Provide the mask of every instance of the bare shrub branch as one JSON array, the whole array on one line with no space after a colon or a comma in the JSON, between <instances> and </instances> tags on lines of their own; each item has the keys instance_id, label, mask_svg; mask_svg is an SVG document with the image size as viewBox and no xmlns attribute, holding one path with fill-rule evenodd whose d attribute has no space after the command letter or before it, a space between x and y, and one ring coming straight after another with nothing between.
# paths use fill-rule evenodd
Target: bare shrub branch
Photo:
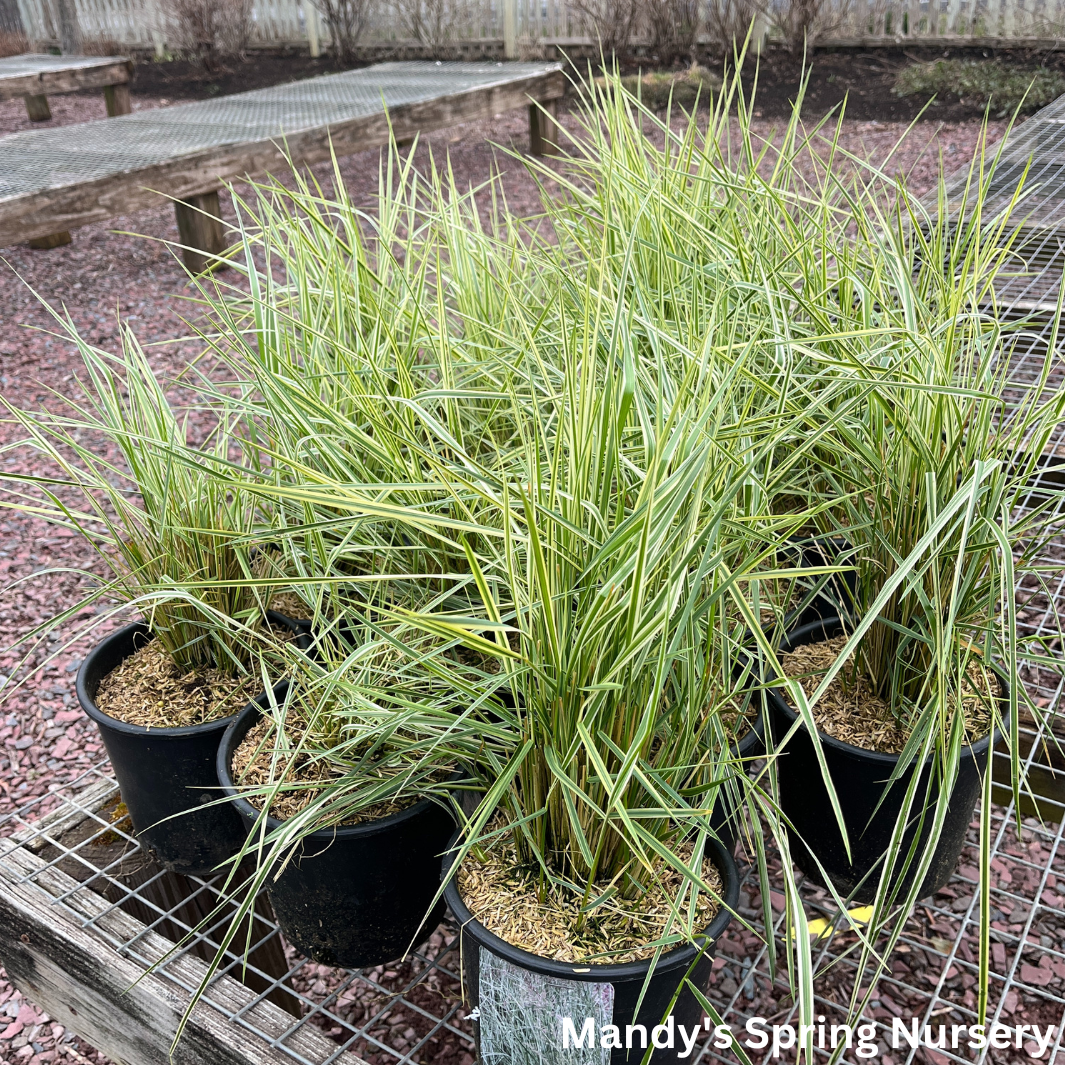
<instances>
[{"instance_id":1,"label":"bare shrub branch","mask_svg":"<svg viewBox=\"0 0 1065 1065\"><path fill-rule=\"evenodd\" d=\"M199 63L209 72L222 68L225 58L243 56L248 45L251 23L251 0L164 0L166 10L175 25L175 43L180 50Z\"/></svg>"},{"instance_id":2,"label":"bare shrub branch","mask_svg":"<svg viewBox=\"0 0 1065 1065\"><path fill-rule=\"evenodd\" d=\"M646 0L644 6L646 23L652 51L664 65L671 66L680 58L693 58L693 48L700 21L701 0Z\"/></svg>"},{"instance_id":3,"label":"bare shrub branch","mask_svg":"<svg viewBox=\"0 0 1065 1065\"><path fill-rule=\"evenodd\" d=\"M467 14L466 0L396 0L396 8L405 31L413 39L435 52L444 54L457 36L457 31Z\"/></svg>"},{"instance_id":4,"label":"bare shrub branch","mask_svg":"<svg viewBox=\"0 0 1065 1065\"><path fill-rule=\"evenodd\" d=\"M849 14L849 0L786 0L778 5L759 2L759 9L768 22L777 28L783 37L790 51L797 54L820 38L830 35L846 22Z\"/></svg>"},{"instance_id":5,"label":"bare shrub branch","mask_svg":"<svg viewBox=\"0 0 1065 1065\"><path fill-rule=\"evenodd\" d=\"M587 33L601 50L604 61L608 63L613 59L621 59L628 54L631 39L639 11L639 7L635 0L572 0L572 8L578 15Z\"/></svg>"},{"instance_id":6,"label":"bare shrub branch","mask_svg":"<svg viewBox=\"0 0 1065 1065\"><path fill-rule=\"evenodd\" d=\"M16 55L29 51L29 44L24 34L20 31L0 29L0 57Z\"/></svg>"},{"instance_id":7,"label":"bare shrub branch","mask_svg":"<svg viewBox=\"0 0 1065 1065\"><path fill-rule=\"evenodd\" d=\"M338 62L345 63L355 60L357 46L369 22L372 0L313 0L315 6L322 15L330 31L334 55Z\"/></svg>"},{"instance_id":8,"label":"bare shrub branch","mask_svg":"<svg viewBox=\"0 0 1065 1065\"><path fill-rule=\"evenodd\" d=\"M747 35L760 12L755 0L715 0L707 6L707 31L712 42L728 56L742 47Z\"/></svg>"}]
</instances>

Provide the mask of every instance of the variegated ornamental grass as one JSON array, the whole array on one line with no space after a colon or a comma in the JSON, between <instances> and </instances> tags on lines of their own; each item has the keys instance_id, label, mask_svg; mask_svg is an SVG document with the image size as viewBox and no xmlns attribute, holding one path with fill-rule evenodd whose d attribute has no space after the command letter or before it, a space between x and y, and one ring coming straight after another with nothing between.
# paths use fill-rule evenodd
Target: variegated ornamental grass
<instances>
[{"instance_id":1,"label":"variegated ornamental grass","mask_svg":"<svg viewBox=\"0 0 1065 1065\"><path fill-rule=\"evenodd\" d=\"M1023 575L1041 579L1060 489L1027 490L1065 399L1057 380L1057 320L1048 327L1042 377L1017 406L1006 403L1010 352L1036 328L998 314L991 279L1011 263L1009 215L984 217L993 160L982 151L973 163L971 204L959 214L914 200L901 180L841 151L831 122L807 130L795 117L771 144L751 133L752 104L732 81L701 119L656 116L615 86L584 99L581 124L561 164L527 164L545 180L542 218L512 217L496 180L473 192L455 187L445 166L421 175L395 151L383 164L379 196L371 211L300 179L294 191L268 181L239 201L238 284L202 280L206 343L232 370L225 388L201 381L202 403L225 411L250 462L173 447L187 468L217 480L222 499L251 498L270 524L238 542L270 544L272 566L314 611L319 654L288 650L297 699L270 711L281 739L261 801L303 789L314 794L276 833L253 835L261 881L305 832L410 793L452 801L444 770L466 772L462 858L474 861L501 832L539 890L578 899L578 931L634 899L666 869L679 878L656 949L693 938L707 885L697 856L723 794L747 803L768 928L772 923L765 847L782 853L788 912L784 958L804 1023L813 1023L813 957L776 796L775 754L758 766L737 766L730 750L737 704L775 674L815 737L814 706L831 678L809 693L786 676L774 651L790 609L824 588L833 566L800 567L782 546L791 534L842 534L858 593L844 604L852 632L830 675L852 651L909 736L907 755L935 758L942 786L953 780L964 741L958 679L997 660L1015 678L1019 656L1057 670L1056 653L1018 638L1012 590ZM916 900L893 896L885 875L871 924L860 935L856 1013ZM1016 740L1024 689L1014 682L1008 704L987 709L1012 742L1014 790L1023 787ZM987 998L989 801L983 815L981 1011ZM290 773L297 757L330 769L331 786ZM899 852L904 815L887 868L930 860ZM249 573L217 583L249 592L260 585Z\"/></svg>"},{"instance_id":2,"label":"variegated ornamental grass","mask_svg":"<svg viewBox=\"0 0 1065 1065\"><path fill-rule=\"evenodd\" d=\"M635 379L649 377L646 323L598 298L590 270L583 299L549 288L538 270L505 272L499 264L528 253L472 226L451 197L422 230L444 250L484 248L458 263L507 309L468 300L460 313L439 289L459 289L454 265L435 248L403 251L403 270L433 255L438 313L331 335L285 379L282 416L270 404L275 351L304 328L291 309L295 286L282 285L274 297L218 310L231 317L226 337L246 336L238 312L256 318L258 345L226 349L234 367L255 366L247 419L273 464L262 494L285 502L283 526L297 584L343 590L329 604L395 641L396 626L435 635L434 669L447 671L458 697L497 740L473 758L444 739L418 757L470 766L484 794L465 846L472 846L498 806L505 810L518 853L544 885L577 892L590 915L614 897L633 898L661 864L679 866L695 893L703 889L699 860L677 863L676 843L706 833L716 794L727 779L731 735L720 711L734 716L737 678L750 669L743 585L736 575L760 561L744 551L750 529L768 521L790 530L797 517L773 518L757 485L769 459L774 413L756 411L747 354L714 349L675 362L672 406L651 401ZM480 668L479 685L499 688L495 698L456 676L474 667L442 660L449 642L497 664ZM357 439L372 440L377 457L391 438L406 468L369 469ZM356 779L322 797L316 813L328 821L362 783ZM352 711L348 735L360 742L403 717L383 723ZM297 227L269 233L295 261ZM685 937L682 894L667 943ZM387 381L386 390L362 393L363 380ZM249 255L267 231L249 231ZM562 271L545 262L542 276L562 278ZM314 308L341 304L332 292ZM321 209L310 194L301 209ZM758 419L767 433L751 434Z\"/></svg>"},{"instance_id":3,"label":"variegated ornamental grass","mask_svg":"<svg viewBox=\"0 0 1065 1065\"><path fill-rule=\"evenodd\" d=\"M75 399L64 399L61 409L24 410L5 400L6 413L25 433L4 450L32 449L43 459L37 472L0 472L0 506L30 514L81 534L97 552L111 579L86 573L93 591L25 636L31 647L59 626L82 615L91 603L105 604L89 628L112 616L116 607L141 613L179 672L215 671L227 677L258 674L258 659L271 637L263 622L271 591L269 554L255 551L257 535L268 524L258 496L248 493L244 482L258 456L243 447L224 406L213 409L215 428L202 448L188 448L187 415L173 405L132 331L123 330L120 355L105 353L78 336L70 320L54 311L57 325L79 348L86 372ZM114 445L123 462L99 457L92 442L103 438Z\"/></svg>"}]
</instances>

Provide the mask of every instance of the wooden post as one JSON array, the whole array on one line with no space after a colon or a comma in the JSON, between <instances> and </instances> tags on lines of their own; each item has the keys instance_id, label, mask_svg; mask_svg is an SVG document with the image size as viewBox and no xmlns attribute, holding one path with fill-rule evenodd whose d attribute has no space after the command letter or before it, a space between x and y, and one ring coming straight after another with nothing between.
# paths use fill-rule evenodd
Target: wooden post
<instances>
[{"instance_id":1,"label":"wooden post","mask_svg":"<svg viewBox=\"0 0 1065 1065\"><path fill-rule=\"evenodd\" d=\"M28 116L31 121L38 122L50 120L52 116L47 96L43 95L29 95L24 98Z\"/></svg>"},{"instance_id":2,"label":"wooden post","mask_svg":"<svg viewBox=\"0 0 1065 1065\"><path fill-rule=\"evenodd\" d=\"M107 113L110 118L131 113L131 104L130 89L127 83L105 86L104 94Z\"/></svg>"},{"instance_id":3,"label":"wooden post","mask_svg":"<svg viewBox=\"0 0 1065 1065\"><path fill-rule=\"evenodd\" d=\"M754 20L752 31L752 42L754 49L755 57L761 57L762 55L768 30L767 21L760 8Z\"/></svg>"},{"instance_id":4,"label":"wooden post","mask_svg":"<svg viewBox=\"0 0 1065 1065\"><path fill-rule=\"evenodd\" d=\"M226 245L223 225L220 219L219 195L217 190L175 201L176 217L185 265L195 275L207 270L223 268L225 264L211 258L225 251Z\"/></svg>"},{"instance_id":5,"label":"wooden post","mask_svg":"<svg viewBox=\"0 0 1065 1065\"><path fill-rule=\"evenodd\" d=\"M560 154L557 117L559 100L555 99L529 104L530 142L530 153L535 156L552 156Z\"/></svg>"},{"instance_id":6,"label":"wooden post","mask_svg":"<svg viewBox=\"0 0 1065 1065\"><path fill-rule=\"evenodd\" d=\"M321 52L318 17L317 9L312 0L304 0L303 7L310 57L315 58L319 57Z\"/></svg>"},{"instance_id":7,"label":"wooden post","mask_svg":"<svg viewBox=\"0 0 1065 1065\"><path fill-rule=\"evenodd\" d=\"M47 96L43 95L29 95L24 98L28 116L33 121L37 122L50 120L52 116ZM69 231L60 231L41 237L30 239L27 243L30 248L41 250L48 250L69 244L73 241Z\"/></svg>"},{"instance_id":8,"label":"wooden post","mask_svg":"<svg viewBox=\"0 0 1065 1065\"><path fill-rule=\"evenodd\" d=\"M514 59L518 57L518 21L517 0L503 0L503 22L504 54L506 59Z\"/></svg>"},{"instance_id":9,"label":"wooden post","mask_svg":"<svg viewBox=\"0 0 1065 1065\"><path fill-rule=\"evenodd\" d=\"M57 5L59 21L61 53L68 55L80 55L83 51L83 39L78 19L75 0L57 0Z\"/></svg>"}]
</instances>

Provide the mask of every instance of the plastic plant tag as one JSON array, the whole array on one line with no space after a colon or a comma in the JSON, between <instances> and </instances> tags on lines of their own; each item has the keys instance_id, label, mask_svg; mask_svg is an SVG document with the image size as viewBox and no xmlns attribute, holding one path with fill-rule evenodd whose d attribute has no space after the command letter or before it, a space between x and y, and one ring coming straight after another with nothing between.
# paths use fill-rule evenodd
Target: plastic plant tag
<instances>
[{"instance_id":1,"label":"plastic plant tag","mask_svg":"<svg viewBox=\"0 0 1065 1065\"><path fill-rule=\"evenodd\" d=\"M483 1065L609 1065L611 1049L598 1046L601 1026L612 1023L614 991L613 984L560 979L535 973L512 964L481 946L479 954L479 1008L480 1060ZM593 1025L591 1041L580 1037L590 1019Z\"/></svg>"}]
</instances>

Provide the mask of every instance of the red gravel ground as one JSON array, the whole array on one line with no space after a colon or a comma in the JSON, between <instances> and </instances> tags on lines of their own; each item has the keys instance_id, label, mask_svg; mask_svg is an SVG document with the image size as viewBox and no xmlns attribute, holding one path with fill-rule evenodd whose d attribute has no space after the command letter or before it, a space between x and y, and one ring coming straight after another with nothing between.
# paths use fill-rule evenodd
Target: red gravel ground
<instances>
[{"instance_id":1,"label":"red gravel ground","mask_svg":"<svg viewBox=\"0 0 1065 1065\"><path fill-rule=\"evenodd\" d=\"M1001 1024L1061 1025L1062 1008L1048 999L1061 996L1065 983L1065 963L1041 947L1060 951L1065 927L1065 856L1056 851L1054 825L1047 831L1033 818L1025 818L1020 840L1010 828L991 864L991 953L988 1017L1002 998ZM874 988L864 1020L891 1026L894 1017L921 1018L934 1002L933 1032L938 1024L969 1024L977 1002L977 944L971 933L960 939L964 917L972 906L979 879L976 832L971 830L953 881L939 893L918 905L884 974ZM719 1004L735 1001L737 1009L749 1016L765 1017L780 1024L791 1005L783 973L772 983L764 957L758 960L762 942L757 934L732 926L720 941L709 998ZM853 955L817 977L816 990L829 1024L844 1022L855 975ZM1032 1060L1034 1043L1022 1049L998 1050L987 1060L995 1065L1021 1065ZM845 931L832 938L832 952L838 959L857 946L857 935ZM891 1050L881 1034L878 1065L900 1065L908 1050ZM753 879L741 890L740 907L758 909L762 902ZM950 1058L924 1047L915 1059L923 1065L948 1065ZM807 896L808 903L833 911L827 892L816 890ZM784 912L784 897L773 891L771 901L776 917ZM1013 972L1014 988L1002 995L1004 980ZM820 943L814 945L815 964L827 965L827 958L818 963ZM1043 871L1052 869L1040 894ZM959 1056L972 1060L963 1043ZM970 1011L968 1016L953 1007Z\"/></svg>"},{"instance_id":2,"label":"red gravel ground","mask_svg":"<svg viewBox=\"0 0 1065 1065\"><path fill-rule=\"evenodd\" d=\"M81 363L71 345L48 334L53 325L37 297L68 311L84 336L99 347L116 349L118 315L148 344L158 370L170 374L184 365L197 349L186 341L182 316L191 314L182 269L161 241L178 239L172 208L161 207L76 231L71 246L40 252L21 246L0 250L0 386L4 398L23 408L57 405L55 394L68 394ZM75 673L86 642L68 648L0 707L0 815L72 779L103 757L98 735L77 706L73 691ZM3 649L78 596L83 581L74 574L32 575L54 567L92 567L92 553L76 537L25 516L0 513L0 580L8 583L0 607L0 677L7 677L22 652ZM0 968L0 1063L25 1065L72 1061L104 1062L95 1051L38 1012L11 987ZM447 150L460 185L480 182L489 176L493 155L489 140L527 147L525 117L517 112L491 122L470 124L433 136L418 151L425 160L430 146L439 159ZM940 151L950 167L968 163L978 136L978 123L938 126L928 123L916 126L895 158L895 166L911 172L912 188L921 192L931 181ZM903 124L846 121L842 136L845 148L880 157L906 131ZM342 171L357 200L367 200L376 184L378 153L374 151L345 158ZM53 125L102 118L103 98L87 95L52 98ZM536 187L513 160L502 159L509 203L518 212L535 210ZM28 456L1 450L19 437L14 425L0 422L0 465L23 470ZM21 102L0 103L0 135L29 127ZM138 109L166 104L166 100L138 97ZM992 123L993 136L1001 135L1003 123ZM144 237L123 236L113 230L136 232Z\"/></svg>"}]
</instances>

